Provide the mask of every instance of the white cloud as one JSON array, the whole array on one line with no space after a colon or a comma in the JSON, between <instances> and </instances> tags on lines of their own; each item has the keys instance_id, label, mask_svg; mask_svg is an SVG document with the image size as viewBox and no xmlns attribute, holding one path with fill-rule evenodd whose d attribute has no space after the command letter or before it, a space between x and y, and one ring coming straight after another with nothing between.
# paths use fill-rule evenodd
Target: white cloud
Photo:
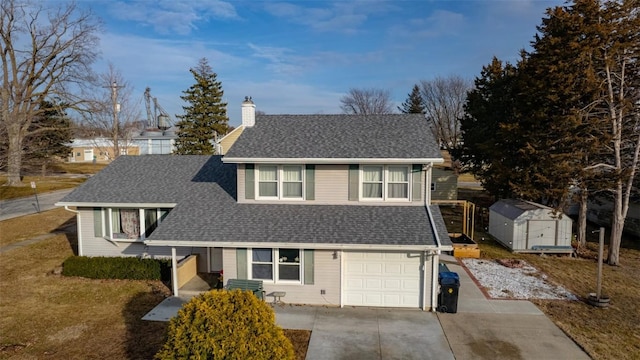
<instances>
[{"instance_id":1,"label":"white cloud","mask_svg":"<svg viewBox=\"0 0 640 360\"><path fill-rule=\"evenodd\" d=\"M408 19L405 23L394 26L390 30L390 35L405 38L431 38L456 35L461 33L466 23L464 15L458 13L445 10L435 10L432 14L427 17Z\"/></svg>"},{"instance_id":2,"label":"white cloud","mask_svg":"<svg viewBox=\"0 0 640 360\"><path fill-rule=\"evenodd\" d=\"M157 2L139 1L128 2L118 1L109 4L109 11L112 16L119 19L137 22L144 26L151 26L157 33L166 34L174 32L183 35L189 34L193 30L197 29L197 23L207 21L212 18L225 19L237 19L238 15L234 7L231 3L219 0L200 0L196 1L184 0L165 0Z\"/></svg>"},{"instance_id":3,"label":"white cloud","mask_svg":"<svg viewBox=\"0 0 640 360\"><path fill-rule=\"evenodd\" d=\"M275 3L269 2L265 3L265 10L272 15L293 23L303 25L320 32L335 32L351 34L358 33L371 14L388 12L397 8L386 1L359 1L339 2L329 3L327 7L308 7L290 3L282 2Z\"/></svg>"}]
</instances>

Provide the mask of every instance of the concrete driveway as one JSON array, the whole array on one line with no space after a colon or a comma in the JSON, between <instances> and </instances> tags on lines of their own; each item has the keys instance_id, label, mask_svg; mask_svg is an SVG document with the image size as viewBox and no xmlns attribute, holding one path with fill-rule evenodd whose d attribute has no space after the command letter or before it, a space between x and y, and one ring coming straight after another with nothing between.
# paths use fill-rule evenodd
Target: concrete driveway
<instances>
[{"instance_id":1,"label":"concrete driveway","mask_svg":"<svg viewBox=\"0 0 640 360\"><path fill-rule=\"evenodd\" d=\"M415 310L371 308L334 308L288 305L274 305L278 325L288 329L304 329L312 331L306 360L331 359L455 359L436 315L432 313Z\"/></svg>"}]
</instances>

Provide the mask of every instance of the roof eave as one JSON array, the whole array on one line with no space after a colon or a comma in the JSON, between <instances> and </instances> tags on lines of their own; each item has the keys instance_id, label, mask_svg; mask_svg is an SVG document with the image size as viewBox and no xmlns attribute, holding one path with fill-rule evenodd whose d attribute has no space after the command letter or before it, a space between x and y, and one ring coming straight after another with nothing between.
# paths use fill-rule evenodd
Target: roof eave
<instances>
[{"instance_id":1,"label":"roof eave","mask_svg":"<svg viewBox=\"0 0 640 360\"><path fill-rule=\"evenodd\" d=\"M412 251L425 251L438 249L437 245L398 245L376 244L346 244L324 243L296 243L274 242L246 242L224 241L199 241L177 240L146 240L144 245L153 246L190 247L214 247L247 248L262 248L266 247L275 248L299 248L325 250L384 250L389 251L393 250ZM441 247L440 250L447 250Z\"/></svg>"},{"instance_id":2,"label":"roof eave","mask_svg":"<svg viewBox=\"0 0 640 360\"><path fill-rule=\"evenodd\" d=\"M87 207L108 207L131 208L172 208L178 204L174 202L172 203L125 203L103 202L87 202L65 201L61 201L54 204L56 206L60 207L64 206Z\"/></svg>"},{"instance_id":3,"label":"roof eave","mask_svg":"<svg viewBox=\"0 0 640 360\"><path fill-rule=\"evenodd\" d=\"M303 163L314 164L389 164L393 163L400 164L416 164L439 163L444 163L444 158L263 158L241 157L223 157L222 160L225 163L255 163L278 164L299 164Z\"/></svg>"}]
</instances>

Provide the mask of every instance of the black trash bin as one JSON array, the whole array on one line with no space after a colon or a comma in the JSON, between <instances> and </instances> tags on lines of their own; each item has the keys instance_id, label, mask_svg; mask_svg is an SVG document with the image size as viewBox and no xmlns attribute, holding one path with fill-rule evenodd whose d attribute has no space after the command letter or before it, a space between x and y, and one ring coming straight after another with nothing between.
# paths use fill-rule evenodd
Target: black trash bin
<instances>
[{"instance_id":1,"label":"black trash bin","mask_svg":"<svg viewBox=\"0 0 640 360\"><path fill-rule=\"evenodd\" d=\"M440 292L438 298L438 311L448 313L457 313L457 308L458 296L460 283L458 274L454 272L440 272L438 277L440 286Z\"/></svg>"}]
</instances>

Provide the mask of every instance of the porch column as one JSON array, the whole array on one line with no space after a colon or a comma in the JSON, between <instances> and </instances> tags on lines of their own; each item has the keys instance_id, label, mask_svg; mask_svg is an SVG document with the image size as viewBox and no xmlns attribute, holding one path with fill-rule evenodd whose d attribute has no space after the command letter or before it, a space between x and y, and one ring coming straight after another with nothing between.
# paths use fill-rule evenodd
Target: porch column
<instances>
[{"instance_id":1,"label":"porch column","mask_svg":"<svg viewBox=\"0 0 640 360\"><path fill-rule=\"evenodd\" d=\"M172 281L173 295L177 297L178 295L178 278L177 263L177 259L176 248L172 246L171 250L172 260L171 258L172 264Z\"/></svg>"}]
</instances>

